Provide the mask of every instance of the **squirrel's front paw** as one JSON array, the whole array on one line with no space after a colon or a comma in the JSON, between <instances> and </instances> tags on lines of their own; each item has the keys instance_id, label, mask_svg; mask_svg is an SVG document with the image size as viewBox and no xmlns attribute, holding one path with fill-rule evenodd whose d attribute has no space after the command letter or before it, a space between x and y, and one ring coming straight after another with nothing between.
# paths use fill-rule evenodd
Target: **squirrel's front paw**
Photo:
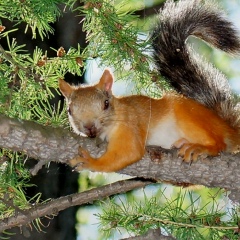
<instances>
[{"instance_id":1,"label":"squirrel's front paw","mask_svg":"<svg viewBox=\"0 0 240 240\"><path fill-rule=\"evenodd\" d=\"M80 171L84 169L88 169L89 161L91 161L92 157L90 156L89 152L81 147L79 147L78 152L78 156L75 157L68 162L70 166L74 168L76 171Z\"/></svg>"}]
</instances>

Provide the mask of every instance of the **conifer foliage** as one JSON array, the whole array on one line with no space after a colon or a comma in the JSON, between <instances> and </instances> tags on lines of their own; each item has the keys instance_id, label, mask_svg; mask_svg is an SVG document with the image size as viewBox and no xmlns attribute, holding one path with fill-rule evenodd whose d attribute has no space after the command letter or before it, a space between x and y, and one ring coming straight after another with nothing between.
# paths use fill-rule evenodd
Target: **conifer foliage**
<instances>
[{"instance_id":1,"label":"conifer foliage","mask_svg":"<svg viewBox=\"0 0 240 240\"><path fill-rule=\"evenodd\" d=\"M35 121L44 126L61 127L68 127L67 119L60 103L51 103L58 93L58 79L63 78L68 73L78 76L82 76L86 68L86 62L98 58L101 66L110 66L114 68L119 79L133 79L137 89L142 89L151 94L160 95L163 84L154 70L150 50L151 44L148 39L146 28L134 12L143 8L142 1L118 0L89 0L81 1L81 7L75 5L77 0L6 0L0 2L0 116L5 115L15 119ZM199 209L196 204L200 198L195 198L189 193L189 206L183 205L187 194L179 195L173 199L167 199L162 192L158 197L165 200L160 202L154 198L144 198L144 204L121 202L120 206L114 200L107 203L101 216L99 214L100 227L108 237L113 229L124 228L131 234L142 235L152 228L161 228L163 235L181 236L181 239L194 239L188 236L194 236L197 239L221 239L239 239L240 226L239 213L235 207L230 214L220 210L214 197L210 197L211 207L207 209L208 203ZM11 217L33 211L33 206L47 206L51 201L42 202L40 193L30 199L25 193L25 189L32 186L30 182L31 173L25 166L25 162L29 160L25 152L15 152L1 147L0 152L0 223L0 229L6 231L13 226L5 224ZM22 34L30 34L31 38L46 41L50 35L55 35L52 23L56 22L66 9L79 15L83 16L83 29L86 33L88 45L85 49L80 45L76 48L72 47L65 49L61 46L57 49L48 48L56 52L54 57L48 56L48 51L44 51L37 45L32 53L28 51L26 44L18 45L18 39L14 38L16 31L22 31ZM41 231L40 215L30 221L25 220L27 225L34 227ZM58 203L65 206L62 200ZM91 200L87 199L83 204ZM104 197L112 195L109 193Z\"/></svg>"}]
</instances>

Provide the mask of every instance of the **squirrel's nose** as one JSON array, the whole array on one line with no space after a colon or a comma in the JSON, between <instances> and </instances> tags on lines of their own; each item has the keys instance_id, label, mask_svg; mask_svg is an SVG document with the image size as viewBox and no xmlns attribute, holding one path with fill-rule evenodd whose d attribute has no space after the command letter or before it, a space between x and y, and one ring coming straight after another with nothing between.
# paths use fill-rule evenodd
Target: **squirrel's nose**
<instances>
[{"instance_id":1,"label":"squirrel's nose","mask_svg":"<svg viewBox=\"0 0 240 240\"><path fill-rule=\"evenodd\" d=\"M84 126L85 132L87 136L91 138L95 138L97 134L97 129L94 124L88 124Z\"/></svg>"}]
</instances>

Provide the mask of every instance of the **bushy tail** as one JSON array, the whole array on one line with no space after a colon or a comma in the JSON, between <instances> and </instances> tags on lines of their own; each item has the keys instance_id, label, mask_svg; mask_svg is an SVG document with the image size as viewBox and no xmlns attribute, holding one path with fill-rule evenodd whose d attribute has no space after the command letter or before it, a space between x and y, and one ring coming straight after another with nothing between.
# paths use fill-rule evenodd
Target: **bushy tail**
<instances>
[{"instance_id":1,"label":"bushy tail","mask_svg":"<svg viewBox=\"0 0 240 240\"><path fill-rule=\"evenodd\" d=\"M207 63L186 44L187 38L192 35L205 41L214 47L231 54L240 54L240 42L236 31L231 22L226 19L222 11L217 8L214 4L199 0L181 0L176 3L172 0L168 0L159 14L159 18L155 28L151 36L153 44L155 61L160 74L166 79L175 90L184 95L200 102L210 108L215 110L219 115L233 126L238 125L239 121L233 104L231 91L227 80L224 75L210 64Z\"/></svg>"}]
</instances>

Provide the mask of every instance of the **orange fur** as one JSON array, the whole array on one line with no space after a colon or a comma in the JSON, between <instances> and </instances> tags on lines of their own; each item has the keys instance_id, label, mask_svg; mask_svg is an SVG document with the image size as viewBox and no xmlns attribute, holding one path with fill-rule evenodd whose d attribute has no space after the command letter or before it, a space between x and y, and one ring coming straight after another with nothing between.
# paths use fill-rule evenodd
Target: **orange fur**
<instances>
[{"instance_id":1,"label":"orange fur","mask_svg":"<svg viewBox=\"0 0 240 240\"><path fill-rule=\"evenodd\" d=\"M79 170L86 168L97 171L117 171L141 159L145 151L145 145L156 145L168 149L174 146L179 148L179 154L185 162L196 161L199 157L216 156L222 151L235 152L239 150L240 138L239 130L240 126L240 119L236 110L236 106L232 100L231 89L225 76L195 53L192 48L188 47L187 40L189 36L194 36L203 40L216 48L232 54L240 54L240 40L235 28L216 7L211 1L191 0L181 0L177 1L169 0L159 12L157 21L150 36L155 64L159 75L163 77L178 94L167 94L159 99L154 99L144 96L131 96L118 98L112 95L113 77L109 69L105 70L99 82L92 86L84 86L72 87L63 80L59 80L59 88L67 100L69 120L76 133L83 133L89 137L99 137L108 142L107 150L101 157L94 159L85 149L80 149L79 155L69 162Z\"/></svg>"},{"instance_id":2,"label":"orange fur","mask_svg":"<svg viewBox=\"0 0 240 240\"><path fill-rule=\"evenodd\" d=\"M109 70L105 70L99 82L95 86L80 87L72 87L63 80L60 80L59 86L62 93L67 98L68 106L71 110L69 114L70 121L74 130L78 133L82 132L91 137L95 135L107 140L108 144L106 152L100 158L94 158L85 150L80 148L79 155L70 161L70 165L75 167L79 170L86 168L91 170L98 171L110 172L119 170L139 160L143 157L146 145L158 145L167 148L174 146L180 148L179 155L183 156L183 160L187 162L197 160L199 156L216 156L219 152L229 150L239 144L235 140L239 135L237 131L230 126L214 112L196 101L187 98L177 94L168 94L159 99L155 99L140 95L136 95L118 98L112 95L111 88L113 81L113 77ZM105 109L106 100L109 102L109 107Z\"/></svg>"}]
</instances>

